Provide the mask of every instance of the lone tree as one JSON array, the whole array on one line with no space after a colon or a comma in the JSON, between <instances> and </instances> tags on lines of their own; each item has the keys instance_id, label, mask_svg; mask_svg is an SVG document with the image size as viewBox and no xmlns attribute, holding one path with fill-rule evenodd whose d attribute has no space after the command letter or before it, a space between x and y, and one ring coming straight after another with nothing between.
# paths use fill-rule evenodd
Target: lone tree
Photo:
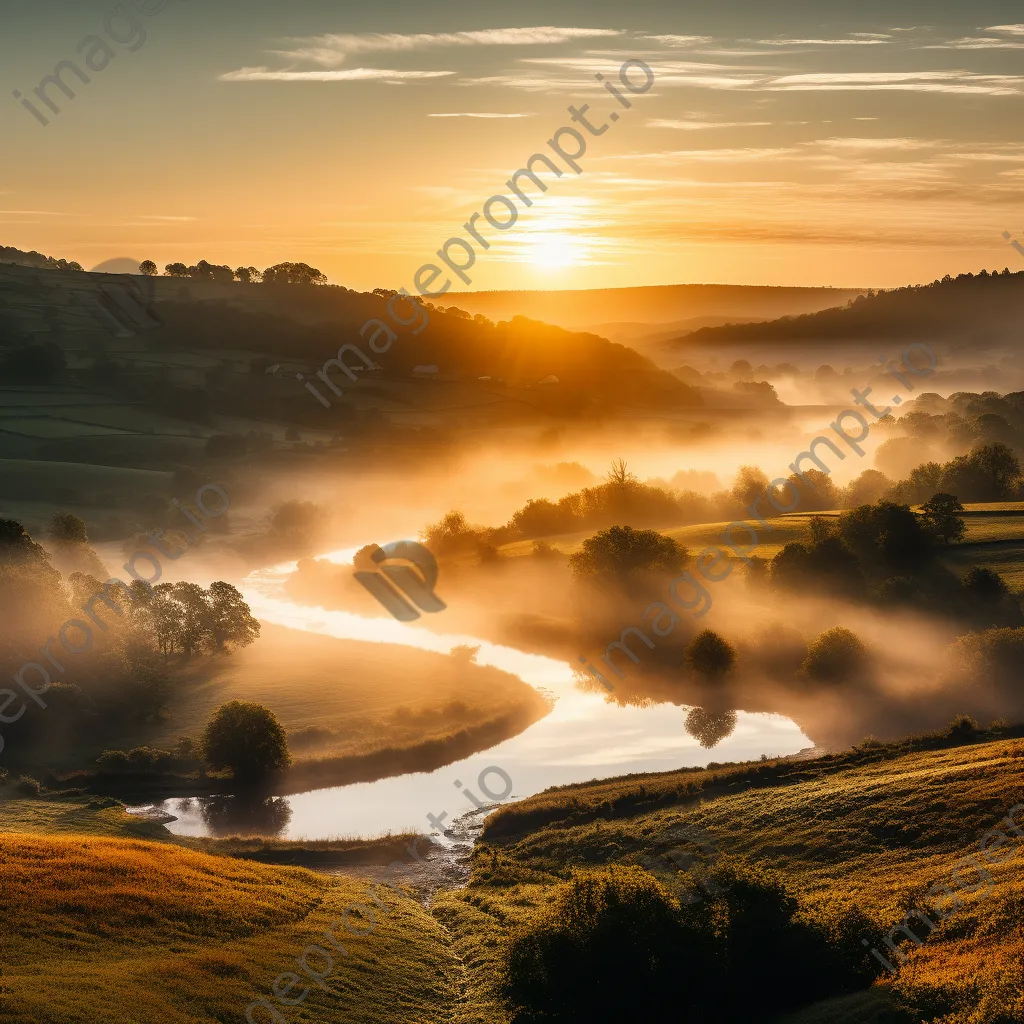
<instances>
[{"instance_id":1,"label":"lone tree","mask_svg":"<svg viewBox=\"0 0 1024 1024\"><path fill-rule=\"evenodd\" d=\"M816 638L809 646L807 656L802 667L803 674L814 680L829 682L844 682L850 680L862 670L867 660L867 652L865 646L853 632L843 627L833 627Z\"/></svg>"},{"instance_id":2,"label":"lone tree","mask_svg":"<svg viewBox=\"0 0 1024 1024\"><path fill-rule=\"evenodd\" d=\"M924 517L935 533L947 546L950 542L961 540L965 534L964 509L959 499L954 495L946 493L938 493L922 506Z\"/></svg>"},{"instance_id":3,"label":"lone tree","mask_svg":"<svg viewBox=\"0 0 1024 1024\"><path fill-rule=\"evenodd\" d=\"M686 647L684 656L686 665L689 669L707 680L720 680L732 670L736 661L736 651L723 637L708 628L696 635Z\"/></svg>"},{"instance_id":4,"label":"lone tree","mask_svg":"<svg viewBox=\"0 0 1024 1024\"><path fill-rule=\"evenodd\" d=\"M68 512L59 512L52 517L47 530L48 538L58 544L86 544L88 540L87 528L85 522L75 514Z\"/></svg>"},{"instance_id":5,"label":"lone tree","mask_svg":"<svg viewBox=\"0 0 1024 1024\"><path fill-rule=\"evenodd\" d=\"M139 267L140 274L147 276L157 276L157 265L152 260L144 260Z\"/></svg>"},{"instance_id":6,"label":"lone tree","mask_svg":"<svg viewBox=\"0 0 1024 1024\"><path fill-rule=\"evenodd\" d=\"M252 783L284 770L291 762L285 732L274 713L262 705L252 702L232 701L218 708L205 730L201 741L203 757L208 767L214 770L230 769L237 781Z\"/></svg>"},{"instance_id":7,"label":"lone tree","mask_svg":"<svg viewBox=\"0 0 1024 1024\"><path fill-rule=\"evenodd\" d=\"M642 572L660 571L675 572L682 568L689 554L685 548L654 530L636 530L627 526L614 526L584 541L582 550L570 556L568 562L571 573L580 581L603 578L624 581Z\"/></svg>"}]
</instances>

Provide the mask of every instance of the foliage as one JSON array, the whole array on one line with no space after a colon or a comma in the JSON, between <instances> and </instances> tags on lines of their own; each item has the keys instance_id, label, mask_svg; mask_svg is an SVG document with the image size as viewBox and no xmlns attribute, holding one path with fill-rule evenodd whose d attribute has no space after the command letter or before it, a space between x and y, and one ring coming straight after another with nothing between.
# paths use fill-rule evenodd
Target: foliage
<instances>
[{"instance_id":1,"label":"foliage","mask_svg":"<svg viewBox=\"0 0 1024 1024\"><path fill-rule=\"evenodd\" d=\"M64 544L83 544L88 543L88 534L85 522L75 514L68 512L54 513L47 530L47 536L54 542Z\"/></svg>"},{"instance_id":2,"label":"foliage","mask_svg":"<svg viewBox=\"0 0 1024 1024\"><path fill-rule=\"evenodd\" d=\"M285 263L275 265L264 270L262 278L264 284L303 284L322 285L327 283L327 276L320 271L303 263Z\"/></svg>"},{"instance_id":3,"label":"foliage","mask_svg":"<svg viewBox=\"0 0 1024 1024\"><path fill-rule=\"evenodd\" d=\"M614 526L584 541L581 550L571 555L568 561L570 571L577 581L626 581L642 573L680 571L689 556L685 548L654 530L635 530L628 526Z\"/></svg>"},{"instance_id":4,"label":"foliage","mask_svg":"<svg viewBox=\"0 0 1024 1024\"><path fill-rule=\"evenodd\" d=\"M800 905L776 874L733 860L702 871L704 887L711 895L707 901L682 903L666 885L639 867L612 865L600 871L573 870L568 881L554 886L543 911L515 932L505 954L503 991L521 1020L555 1023L586 1020L603 1024L626 1019L659 1019L670 1005L680 1020L696 1023L714 1019L738 1024L811 1001L823 994L867 986L874 972L864 965L863 953L847 960L865 916L844 910L829 928L799 917Z\"/></svg>"},{"instance_id":5,"label":"foliage","mask_svg":"<svg viewBox=\"0 0 1024 1024\"><path fill-rule=\"evenodd\" d=\"M151 260L146 260L139 264L139 270L140 274L149 277L155 276L158 271L157 265Z\"/></svg>"},{"instance_id":6,"label":"foliage","mask_svg":"<svg viewBox=\"0 0 1024 1024\"><path fill-rule=\"evenodd\" d=\"M802 669L804 674L813 680L833 683L851 681L861 672L867 662L867 652L865 646L853 632L846 628L837 626L828 630L811 642Z\"/></svg>"},{"instance_id":7,"label":"foliage","mask_svg":"<svg viewBox=\"0 0 1024 1024\"><path fill-rule=\"evenodd\" d=\"M710 629L703 629L687 644L684 655L686 666L693 672L707 680L720 680L734 668L736 661L736 650L728 641Z\"/></svg>"},{"instance_id":8,"label":"foliage","mask_svg":"<svg viewBox=\"0 0 1024 1024\"><path fill-rule=\"evenodd\" d=\"M959 499L954 495L940 492L933 495L929 501L921 507L925 518L937 536L941 538L945 544L962 539L966 531L963 515L964 509Z\"/></svg>"},{"instance_id":9,"label":"foliage","mask_svg":"<svg viewBox=\"0 0 1024 1024\"><path fill-rule=\"evenodd\" d=\"M202 741L203 756L208 766L215 770L230 769L238 781L251 782L282 771L291 764L285 732L277 718L268 708L253 702L232 701L218 708L203 734Z\"/></svg>"}]
</instances>

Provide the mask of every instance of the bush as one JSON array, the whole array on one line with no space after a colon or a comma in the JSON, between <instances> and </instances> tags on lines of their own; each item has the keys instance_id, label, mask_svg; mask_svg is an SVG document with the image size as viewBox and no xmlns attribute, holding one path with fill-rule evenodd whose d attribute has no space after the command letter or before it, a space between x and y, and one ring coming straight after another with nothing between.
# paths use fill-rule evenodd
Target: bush
<instances>
[{"instance_id":1,"label":"bush","mask_svg":"<svg viewBox=\"0 0 1024 1024\"><path fill-rule=\"evenodd\" d=\"M603 580L622 582L646 572L678 572L688 559L688 551L673 540L653 530L635 530L628 526L614 526L584 541L582 550L571 555L568 561L570 572L578 581Z\"/></svg>"},{"instance_id":2,"label":"bush","mask_svg":"<svg viewBox=\"0 0 1024 1024\"><path fill-rule=\"evenodd\" d=\"M202 740L203 754L208 766L215 770L230 769L238 781L251 782L284 770L291 763L285 731L273 712L258 703L232 701L219 708L206 728Z\"/></svg>"},{"instance_id":3,"label":"bush","mask_svg":"<svg viewBox=\"0 0 1024 1024\"><path fill-rule=\"evenodd\" d=\"M686 647L684 656L686 665L690 670L707 680L720 680L732 670L736 661L736 652L732 645L718 634L708 628L696 635Z\"/></svg>"},{"instance_id":4,"label":"bush","mask_svg":"<svg viewBox=\"0 0 1024 1024\"><path fill-rule=\"evenodd\" d=\"M867 651L863 644L853 632L843 627L834 627L822 634L809 645L807 656L802 667L802 672L808 677L817 681L832 682L846 682L856 677L865 666L867 659Z\"/></svg>"},{"instance_id":5,"label":"bush","mask_svg":"<svg viewBox=\"0 0 1024 1024\"><path fill-rule=\"evenodd\" d=\"M36 796L40 795L41 789L41 783L36 779L30 776L21 775L14 785L15 791L20 794L30 796Z\"/></svg>"},{"instance_id":6,"label":"bush","mask_svg":"<svg viewBox=\"0 0 1024 1024\"><path fill-rule=\"evenodd\" d=\"M880 969L858 940L876 928L860 911L843 906L829 907L820 920L805 913L777 875L736 861L696 870L708 899L682 902L667 886L639 867L613 865L602 871L578 872L556 887L548 908L514 935L506 950L502 988L517 1021L603 1024L625 1020L659 1020L684 997L686 1021L746 1024L827 996L868 986Z\"/></svg>"}]
</instances>

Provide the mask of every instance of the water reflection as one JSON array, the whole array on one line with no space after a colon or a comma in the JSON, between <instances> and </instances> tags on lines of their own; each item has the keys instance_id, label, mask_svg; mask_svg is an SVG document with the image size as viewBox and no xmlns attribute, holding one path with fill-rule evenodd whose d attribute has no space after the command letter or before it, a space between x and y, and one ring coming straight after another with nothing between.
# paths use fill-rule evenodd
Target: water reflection
<instances>
[{"instance_id":1,"label":"water reflection","mask_svg":"<svg viewBox=\"0 0 1024 1024\"><path fill-rule=\"evenodd\" d=\"M175 814L198 815L206 830L205 834L216 837L256 835L273 838L280 837L287 829L293 814L287 799L280 797L262 797L251 795L217 795L205 798L180 800Z\"/></svg>"},{"instance_id":2,"label":"water reflection","mask_svg":"<svg viewBox=\"0 0 1024 1024\"><path fill-rule=\"evenodd\" d=\"M737 725L737 713L730 709L716 712L703 707L694 707L687 716L685 722L686 732L697 740L704 749L712 748L732 734Z\"/></svg>"}]
</instances>

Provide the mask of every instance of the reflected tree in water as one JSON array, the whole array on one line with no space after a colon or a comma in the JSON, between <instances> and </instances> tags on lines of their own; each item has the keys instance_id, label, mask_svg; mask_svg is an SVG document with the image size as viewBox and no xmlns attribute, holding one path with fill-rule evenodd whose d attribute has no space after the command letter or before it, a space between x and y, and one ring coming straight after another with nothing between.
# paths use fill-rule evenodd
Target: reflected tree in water
<instances>
[{"instance_id":1,"label":"reflected tree in water","mask_svg":"<svg viewBox=\"0 0 1024 1024\"><path fill-rule=\"evenodd\" d=\"M737 721L736 712L730 709L717 712L701 707L695 707L688 714L685 721L686 732L693 737L706 749L712 748L727 737L734 731Z\"/></svg>"},{"instance_id":2,"label":"reflected tree in water","mask_svg":"<svg viewBox=\"0 0 1024 1024\"><path fill-rule=\"evenodd\" d=\"M210 834L216 837L223 837L235 835L246 836L253 835L275 837L284 832L290 821L292 812L287 800L281 797L261 797L243 794L238 796L226 795L213 796L199 801L199 813Z\"/></svg>"}]
</instances>

